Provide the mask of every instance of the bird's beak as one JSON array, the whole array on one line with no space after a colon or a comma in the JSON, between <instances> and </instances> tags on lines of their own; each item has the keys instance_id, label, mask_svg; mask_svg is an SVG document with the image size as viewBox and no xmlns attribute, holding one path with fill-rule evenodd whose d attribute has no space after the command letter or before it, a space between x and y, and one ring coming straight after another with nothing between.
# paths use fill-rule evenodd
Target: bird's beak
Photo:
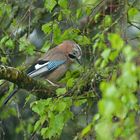
<instances>
[{"instance_id":1,"label":"bird's beak","mask_svg":"<svg viewBox=\"0 0 140 140\"><path fill-rule=\"evenodd\" d=\"M76 57L76 61L81 65L81 61Z\"/></svg>"}]
</instances>

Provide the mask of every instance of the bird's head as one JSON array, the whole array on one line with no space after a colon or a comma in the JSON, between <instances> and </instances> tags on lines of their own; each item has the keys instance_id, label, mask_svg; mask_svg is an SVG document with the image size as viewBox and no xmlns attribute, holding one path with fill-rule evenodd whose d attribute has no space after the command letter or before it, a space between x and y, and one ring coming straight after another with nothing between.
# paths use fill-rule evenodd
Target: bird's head
<instances>
[{"instance_id":1,"label":"bird's head","mask_svg":"<svg viewBox=\"0 0 140 140\"><path fill-rule=\"evenodd\" d=\"M79 64L80 62L80 60L82 56L82 51L79 45L73 41L65 40L67 41L61 42L63 43L58 46L59 47L60 47L67 56L70 61L70 62L74 62L76 60Z\"/></svg>"}]
</instances>

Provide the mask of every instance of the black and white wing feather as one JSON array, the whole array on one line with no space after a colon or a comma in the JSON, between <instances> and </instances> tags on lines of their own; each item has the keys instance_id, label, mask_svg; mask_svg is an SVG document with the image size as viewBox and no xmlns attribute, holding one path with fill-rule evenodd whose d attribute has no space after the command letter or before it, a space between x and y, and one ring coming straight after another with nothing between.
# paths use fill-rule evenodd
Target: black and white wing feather
<instances>
[{"instance_id":1,"label":"black and white wing feather","mask_svg":"<svg viewBox=\"0 0 140 140\"><path fill-rule=\"evenodd\" d=\"M45 73L48 73L56 69L60 66L66 62L63 60L54 60L52 61L40 61L32 66L31 65L32 69L33 70L28 71L28 75L31 77L35 77Z\"/></svg>"}]
</instances>

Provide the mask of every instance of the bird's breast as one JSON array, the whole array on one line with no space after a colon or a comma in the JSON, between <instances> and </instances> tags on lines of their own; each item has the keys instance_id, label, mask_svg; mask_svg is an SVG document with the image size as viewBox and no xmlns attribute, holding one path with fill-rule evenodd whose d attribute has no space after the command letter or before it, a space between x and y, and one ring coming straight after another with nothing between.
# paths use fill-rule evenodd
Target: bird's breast
<instances>
[{"instance_id":1,"label":"bird's breast","mask_svg":"<svg viewBox=\"0 0 140 140\"><path fill-rule=\"evenodd\" d=\"M64 64L62 65L55 70L51 72L51 73L46 76L47 79L53 82L55 82L59 80L63 75L64 77L64 75L68 69L68 65L66 64Z\"/></svg>"}]
</instances>

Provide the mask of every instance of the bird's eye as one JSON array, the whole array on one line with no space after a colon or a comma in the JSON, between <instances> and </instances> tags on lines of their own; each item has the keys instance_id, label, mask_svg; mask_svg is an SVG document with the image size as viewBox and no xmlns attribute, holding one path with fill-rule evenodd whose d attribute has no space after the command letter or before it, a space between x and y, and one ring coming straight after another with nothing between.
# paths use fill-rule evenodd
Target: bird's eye
<instances>
[{"instance_id":1,"label":"bird's eye","mask_svg":"<svg viewBox=\"0 0 140 140\"><path fill-rule=\"evenodd\" d=\"M74 50L73 55L76 55L76 52Z\"/></svg>"},{"instance_id":2,"label":"bird's eye","mask_svg":"<svg viewBox=\"0 0 140 140\"><path fill-rule=\"evenodd\" d=\"M67 55L72 59L75 59L76 56L72 54Z\"/></svg>"}]
</instances>

